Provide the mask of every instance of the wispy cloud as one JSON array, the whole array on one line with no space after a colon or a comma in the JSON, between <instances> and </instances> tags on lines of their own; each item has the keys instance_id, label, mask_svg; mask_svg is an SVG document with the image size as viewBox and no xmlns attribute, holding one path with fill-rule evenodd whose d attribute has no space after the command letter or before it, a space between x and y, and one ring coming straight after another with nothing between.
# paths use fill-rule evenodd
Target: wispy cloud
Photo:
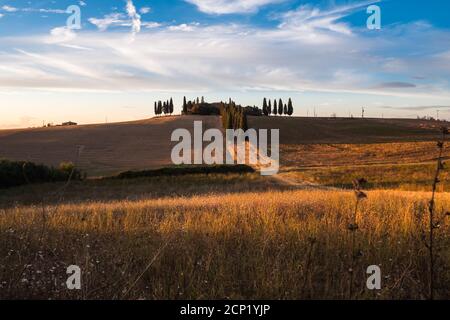
<instances>
[{"instance_id":1,"label":"wispy cloud","mask_svg":"<svg viewBox=\"0 0 450 320\"><path fill-rule=\"evenodd\" d=\"M142 28L150 29L160 27L161 25L160 23L149 21L142 21L140 16L137 12L136 8L131 0L127 0L125 8L125 13L118 12L114 12L106 15L102 18L98 18L92 17L88 19L89 22L97 27L101 31L105 31L111 27L131 27L133 38L136 34L140 32ZM140 9L140 13L146 13L150 12L150 7L144 7Z\"/></svg>"},{"instance_id":2,"label":"wispy cloud","mask_svg":"<svg viewBox=\"0 0 450 320\"><path fill-rule=\"evenodd\" d=\"M345 22L339 22L341 19L353 13L358 10L365 9L368 5L379 2L381 0L374 0L370 1L364 1L342 6L333 6L327 9L321 9L318 7L313 6L309 4L303 5L296 9L279 15L277 17L283 21L279 26L281 28L294 29L300 32L329 31L350 35L352 34L351 28Z\"/></svg>"},{"instance_id":3,"label":"wispy cloud","mask_svg":"<svg viewBox=\"0 0 450 320\"><path fill-rule=\"evenodd\" d=\"M258 11L258 9L266 5L285 1L287 0L184 0L190 3L196 5L200 11L210 14L222 14L245 13L252 13Z\"/></svg>"},{"instance_id":4,"label":"wispy cloud","mask_svg":"<svg viewBox=\"0 0 450 320\"><path fill-rule=\"evenodd\" d=\"M59 27L52 29L50 32L51 36L48 40L47 42L49 43L53 43L66 42L73 40L76 38L76 34L72 29L65 27Z\"/></svg>"},{"instance_id":5,"label":"wispy cloud","mask_svg":"<svg viewBox=\"0 0 450 320\"><path fill-rule=\"evenodd\" d=\"M418 87L414 84L405 82L383 82L376 86L376 88L382 88L380 89L389 88L414 88Z\"/></svg>"},{"instance_id":6,"label":"wispy cloud","mask_svg":"<svg viewBox=\"0 0 450 320\"><path fill-rule=\"evenodd\" d=\"M149 7L143 7L139 9L139 12L142 14L147 14L151 12L151 8Z\"/></svg>"},{"instance_id":7,"label":"wispy cloud","mask_svg":"<svg viewBox=\"0 0 450 320\"><path fill-rule=\"evenodd\" d=\"M7 5L5 5L1 7L2 10L8 12L14 12L18 11L18 9L14 7Z\"/></svg>"},{"instance_id":8,"label":"wispy cloud","mask_svg":"<svg viewBox=\"0 0 450 320\"><path fill-rule=\"evenodd\" d=\"M38 8L31 8L27 7L23 8L19 8L8 5L5 5L0 8L0 10L10 13L19 12L39 13L48 13L61 14L65 14L66 12L65 10L59 9Z\"/></svg>"},{"instance_id":9,"label":"wispy cloud","mask_svg":"<svg viewBox=\"0 0 450 320\"><path fill-rule=\"evenodd\" d=\"M432 106L398 106L400 107L394 106L382 106L380 107L384 109L399 110L420 111L434 110L445 111L450 111L450 104L449 106L439 105L434 105Z\"/></svg>"},{"instance_id":10,"label":"wispy cloud","mask_svg":"<svg viewBox=\"0 0 450 320\"><path fill-rule=\"evenodd\" d=\"M172 31L178 31L189 32L197 30L195 29L201 24L197 23L194 22L189 24L184 24L169 26L168 29Z\"/></svg>"},{"instance_id":11,"label":"wispy cloud","mask_svg":"<svg viewBox=\"0 0 450 320\"><path fill-rule=\"evenodd\" d=\"M134 35L140 32L141 28L141 17L137 12L132 0L127 0L126 9L128 16L131 19L132 23L132 31L133 35Z\"/></svg>"},{"instance_id":12,"label":"wispy cloud","mask_svg":"<svg viewBox=\"0 0 450 320\"><path fill-rule=\"evenodd\" d=\"M93 17L88 19L89 22L96 26L97 26L100 31L104 31L106 30L111 26L122 26L129 25L129 21L125 20L125 16L121 13L112 13L107 15L106 15L102 18L95 18Z\"/></svg>"}]
</instances>

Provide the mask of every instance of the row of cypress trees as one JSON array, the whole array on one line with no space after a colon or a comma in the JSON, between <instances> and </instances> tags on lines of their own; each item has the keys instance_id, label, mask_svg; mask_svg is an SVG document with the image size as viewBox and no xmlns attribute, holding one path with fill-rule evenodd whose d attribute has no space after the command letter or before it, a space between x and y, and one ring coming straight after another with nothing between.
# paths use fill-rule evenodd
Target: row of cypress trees
<instances>
[{"instance_id":1,"label":"row of cypress trees","mask_svg":"<svg viewBox=\"0 0 450 320\"><path fill-rule=\"evenodd\" d=\"M241 106L237 106L235 102L230 99L229 104L221 102L224 128L231 128L235 129L239 128L243 128L247 126L246 121L245 110ZM262 111L265 116L276 115L287 115L292 116L294 111L291 98L290 97L287 104L283 104L282 99L276 100L273 101L273 108L272 105L272 101L264 98ZM174 108L173 99L162 102L162 101L155 102L154 109L155 115L168 114L173 114ZM186 115L188 111L194 105L204 104L205 102L203 96L200 101L199 97L193 101L187 101L184 96L182 113Z\"/></svg>"},{"instance_id":2,"label":"row of cypress trees","mask_svg":"<svg viewBox=\"0 0 450 320\"><path fill-rule=\"evenodd\" d=\"M155 102L154 107L154 111L155 115L160 115L164 113L165 115L170 114L170 115L173 114L174 110L174 107L173 100L171 97L170 100L164 101L159 101Z\"/></svg>"},{"instance_id":3,"label":"row of cypress trees","mask_svg":"<svg viewBox=\"0 0 450 320\"><path fill-rule=\"evenodd\" d=\"M235 102L230 99L229 104L221 104L224 106L221 108L222 116L222 124L224 129L232 129L236 130L239 129L243 129L244 131L248 130L247 116L243 107L241 106L237 106Z\"/></svg>"},{"instance_id":4,"label":"row of cypress trees","mask_svg":"<svg viewBox=\"0 0 450 320\"><path fill-rule=\"evenodd\" d=\"M273 107L272 108L272 103L270 99L268 100L264 97L263 104L263 114L266 116L275 115L273 116L280 115L287 115L292 116L292 115L294 111L292 101L290 97L288 101L288 103L284 105L282 99L279 99L278 104L276 98L273 103Z\"/></svg>"}]
</instances>

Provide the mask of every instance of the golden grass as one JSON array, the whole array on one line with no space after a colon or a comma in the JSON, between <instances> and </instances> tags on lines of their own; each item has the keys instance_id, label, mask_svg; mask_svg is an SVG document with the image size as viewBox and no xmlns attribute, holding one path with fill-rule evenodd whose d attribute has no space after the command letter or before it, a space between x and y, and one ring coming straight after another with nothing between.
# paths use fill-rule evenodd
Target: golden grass
<instances>
[{"instance_id":1,"label":"golden grass","mask_svg":"<svg viewBox=\"0 0 450 320\"><path fill-rule=\"evenodd\" d=\"M163 299L219 299L223 298L244 299L335 299L348 298L349 235L347 228L354 204L354 193L343 191L273 191L267 192L151 199L145 200L64 204L57 206L21 206L0 210L0 297L4 298ZM426 225L426 208L430 195L426 193L387 191L370 191L368 199L363 202L359 216L358 246L363 254L356 264L355 282L356 297L362 299L421 299L426 297L428 279L426 250L421 241L421 227ZM438 231L437 239L442 248L438 262L437 298L449 298L450 277L449 272L449 224ZM83 273L83 290L78 292L65 291L66 267L72 264L80 265ZM366 267L380 264L383 274L382 291L374 292L366 290ZM441 193L437 197L438 211L450 205L450 195ZM161 247L166 248L140 279L139 277ZM311 238L316 238L316 244L311 246Z\"/></svg>"},{"instance_id":2,"label":"golden grass","mask_svg":"<svg viewBox=\"0 0 450 320\"><path fill-rule=\"evenodd\" d=\"M383 164L391 164L420 163L434 161L438 155L438 151L435 140L427 142L404 142L382 143L360 144L313 144L281 145L281 160L284 169L294 168L313 167L345 166ZM445 159L450 157L450 151L448 148L444 154Z\"/></svg>"},{"instance_id":3,"label":"golden grass","mask_svg":"<svg viewBox=\"0 0 450 320\"><path fill-rule=\"evenodd\" d=\"M368 187L372 189L390 189L416 191L431 191L435 170L436 172L436 163L423 163L419 164L392 164L370 165L363 165L328 167L303 168L284 172L280 175L293 181L300 183L304 182L341 188L352 188L352 181L357 178L364 177L369 181ZM450 168L444 168L441 173L441 178L442 182L438 187L438 192L443 192L450 189Z\"/></svg>"}]
</instances>

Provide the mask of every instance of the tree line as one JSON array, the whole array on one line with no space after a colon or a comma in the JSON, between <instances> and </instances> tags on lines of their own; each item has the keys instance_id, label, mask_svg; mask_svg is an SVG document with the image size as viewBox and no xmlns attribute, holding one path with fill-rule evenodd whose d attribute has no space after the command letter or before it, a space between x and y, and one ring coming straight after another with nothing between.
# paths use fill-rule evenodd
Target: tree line
<instances>
[{"instance_id":1,"label":"tree line","mask_svg":"<svg viewBox=\"0 0 450 320\"><path fill-rule=\"evenodd\" d=\"M190 101L192 100L187 101L186 97L183 98L183 101L182 114L187 114L189 110L191 110L194 105L206 104L205 103L205 101L203 96L202 95L201 99L197 97L194 101Z\"/></svg>"},{"instance_id":2,"label":"tree line","mask_svg":"<svg viewBox=\"0 0 450 320\"><path fill-rule=\"evenodd\" d=\"M265 98L264 97L263 104L263 114L266 116L275 115L273 116L280 115L287 115L292 116L292 115L294 111L292 102L291 98L289 98L288 103L284 105L282 99L279 99L278 104L276 98L273 102L273 107L270 98L269 100Z\"/></svg>"},{"instance_id":3,"label":"tree line","mask_svg":"<svg viewBox=\"0 0 450 320\"><path fill-rule=\"evenodd\" d=\"M172 115L174 111L174 107L173 100L171 97L170 100L164 101L158 101L154 103L154 111L155 115L160 115L164 113L166 115Z\"/></svg>"},{"instance_id":4,"label":"tree line","mask_svg":"<svg viewBox=\"0 0 450 320\"><path fill-rule=\"evenodd\" d=\"M208 109L219 108L222 115L226 115L223 118L224 124L224 128L228 128L227 122L231 121L230 127L234 128L239 128L246 127L246 118L244 114L261 115L261 109L254 107L244 107L236 105L236 103L230 99L228 103L220 102L222 103L207 104L203 97L187 101L186 97L183 98L182 113L184 115L188 114L194 110L205 113L212 112ZM264 97L262 110L262 114L266 116L275 115L285 115L292 116L294 112L293 104L291 98L289 98L287 103L283 103L283 99L275 100L271 100ZM155 102L154 109L155 115L159 115L163 114L168 115L172 115L174 111L174 105L173 100L171 97L170 100L164 101L159 101Z\"/></svg>"}]
</instances>

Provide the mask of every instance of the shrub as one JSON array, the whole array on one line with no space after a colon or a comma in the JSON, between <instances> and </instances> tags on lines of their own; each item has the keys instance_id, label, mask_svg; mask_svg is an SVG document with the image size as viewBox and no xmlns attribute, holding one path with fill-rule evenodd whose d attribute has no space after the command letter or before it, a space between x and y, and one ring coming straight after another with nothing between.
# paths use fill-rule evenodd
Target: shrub
<instances>
[{"instance_id":1,"label":"shrub","mask_svg":"<svg viewBox=\"0 0 450 320\"><path fill-rule=\"evenodd\" d=\"M214 174L237 173L252 173L256 171L254 169L246 165L213 165L209 166L188 166L170 167L153 170L139 171L130 171L124 172L112 178L115 179L131 179L147 177L172 176L177 176L197 174Z\"/></svg>"},{"instance_id":2,"label":"shrub","mask_svg":"<svg viewBox=\"0 0 450 320\"><path fill-rule=\"evenodd\" d=\"M71 175L71 180L81 180L82 175L80 171L76 169L72 163L62 163L58 169L55 168L24 161L18 161L0 160L0 188L8 188L26 184L52 182L63 181L67 181Z\"/></svg>"}]
</instances>

